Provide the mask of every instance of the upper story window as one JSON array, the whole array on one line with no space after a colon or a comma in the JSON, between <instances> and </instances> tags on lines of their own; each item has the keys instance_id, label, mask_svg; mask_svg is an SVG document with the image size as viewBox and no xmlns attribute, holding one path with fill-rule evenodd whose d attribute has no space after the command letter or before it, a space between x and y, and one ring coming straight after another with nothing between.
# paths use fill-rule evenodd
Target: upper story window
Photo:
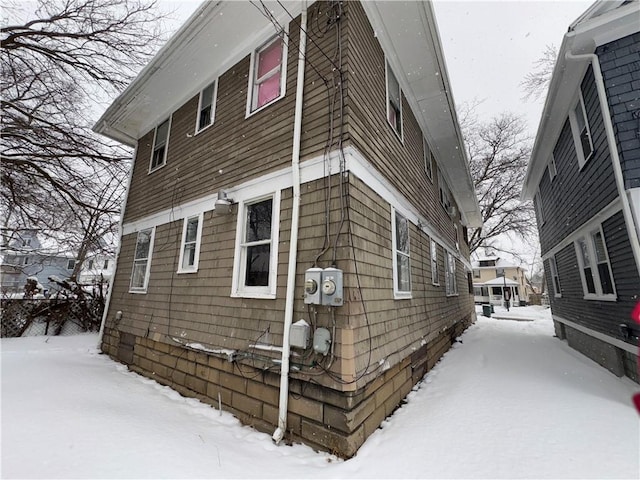
<instances>
[{"instance_id":1,"label":"upper story window","mask_svg":"<svg viewBox=\"0 0 640 480\"><path fill-rule=\"evenodd\" d=\"M538 189L534 197L534 209L540 226L544 224L544 219L542 206L540 193L539 189Z\"/></svg>"},{"instance_id":2,"label":"upper story window","mask_svg":"<svg viewBox=\"0 0 640 480\"><path fill-rule=\"evenodd\" d=\"M458 225L456 224L454 224L454 232L455 244L456 248L458 251L460 250L459 235Z\"/></svg>"},{"instance_id":3,"label":"upper story window","mask_svg":"<svg viewBox=\"0 0 640 480\"><path fill-rule=\"evenodd\" d=\"M87 268L89 270L93 269L94 265L94 261L95 260L91 259L88 261Z\"/></svg>"},{"instance_id":4,"label":"upper story window","mask_svg":"<svg viewBox=\"0 0 640 480\"><path fill-rule=\"evenodd\" d=\"M399 213L392 209L392 240L394 256L393 261L394 295L395 298L406 298L411 296L411 277L410 260L409 237L409 223L407 219Z\"/></svg>"},{"instance_id":5,"label":"upper story window","mask_svg":"<svg viewBox=\"0 0 640 480\"><path fill-rule=\"evenodd\" d=\"M439 170L438 173L439 198L441 204L445 209L449 213L452 209L451 200L451 196L449 188L443 176Z\"/></svg>"},{"instance_id":6,"label":"upper story window","mask_svg":"<svg viewBox=\"0 0 640 480\"><path fill-rule=\"evenodd\" d=\"M154 137L153 148L149 173L165 165L167 156L169 132L170 126L170 117L157 126L154 133Z\"/></svg>"},{"instance_id":7,"label":"upper story window","mask_svg":"<svg viewBox=\"0 0 640 480\"><path fill-rule=\"evenodd\" d=\"M425 138L423 137L424 162L425 172L429 180L433 181L433 165L434 161L433 154Z\"/></svg>"},{"instance_id":8,"label":"upper story window","mask_svg":"<svg viewBox=\"0 0 640 480\"><path fill-rule=\"evenodd\" d=\"M505 276L505 270L503 267L499 267L497 268L496 269L496 278L503 277Z\"/></svg>"},{"instance_id":9,"label":"upper story window","mask_svg":"<svg viewBox=\"0 0 640 480\"><path fill-rule=\"evenodd\" d=\"M196 131L198 132L213 124L215 115L215 108L217 92L217 81L214 81L200 92L197 125Z\"/></svg>"},{"instance_id":10,"label":"upper story window","mask_svg":"<svg viewBox=\"0 0 640 480\"><path fill-rule=\"evenodd\" d=\"M386 62L386 78L387 100L387 119L397 135L402 139L402 116L401 93L400 85L389 64Z\"/></svg>"},{"instance_id":11,"label":"upper story window","mask_svg":"<svg viewBox=\"0 0 640 480\"><path fill-rule=\"evenodd\" d=\"M75 259L68 259L67 264L67 269L69 270L73 270L75 267Z\"/></svg>"},{"instance_id":12,"label":"upper story window","mask_svg":"<svg viewBox=\"0 0 640 480\"><path fill-rule=\"evenodd\" d=\"M285 92L286 68L286 60L287 44L280 36L276 36L252 53L249 95L247 109L247 116L283 97Z\"/></svg>"},{"instance_id":13,"label":"upper story window","mask_svg":"<svg viewBox=\"0 0 640 480\"><path fill-rule=\"evenodd\" d=\"M549 260L550 274L551 274L554 293L554 297L561 297L561 291L559 278L556 260L554 255Z\"/></svg>"},{"instance_id":14,"label":"upper story window","mask_svg":"<svg viewBox=\"0 0 640 480\"><path fill-rule=\"evenodd\" d=\"M432 284L438 286L439 286L439 272L438 267L437 250L437 243L431 238L430 245L431 262L432 280Z\"/></svg>"},{"instance_id":15,"label":"upper story window","mask_svg":"<svg viewBox=\"0 0 640 480\"><path fill-rule=\"evenodd\" d=\"M473 278L481 278L481 274L480 269L473 269Z\"/></svg>"},{"instance_id":16,"label":"upper story window","mask_svg":"<svg viewBox=\"0 0 640 480\"><path fill-rule=\"evenodd\" d=\"M574 244L578 261L585 299L608 300L615 300L616 296L615 287L613 279L607 250L601 228L600 227L591 231L586 235L579 237Z\"/></svg>"},{"instance_id":17,"label":"upper story window","mask_svg":"<svg viewBox=\"0 0 640 480\"><path fill-rule=\"evenodd\" d=\"M557 174L557 170L554 156L552 153L548 166L548 170L551 183Z\"/></svg>"},{"instance_id":18,"label":"upper story window","mask_svg":"<svg viewBox=\"0 0 640 480\"><path fill-rule=\"evenodd\" d=\"M139 231L137 235L129 292L133 293L146 293L150 274L151 256L152 255L155 232L155 227L148 229Z\"/></svg>"},{"instance_id":19,"label":"upper story window","mask_svg":"<svg viewBox=\"0 0 640 480\"><path fill-rule=\"evenodd\" d=\"M105 259L103 265L103 269L108 269L109 265L109 260L107 259Z\"/></svg>"},{"instance_id":20,"label":"upper story window","mask_svg":"<svg viewBox=\"0 0 640 480\"><path fill-rule=\"evenodd\" d=\"M580 90L578 99L574 108L570 115L570 121L579 165L580 169L584 166L591 156L594 150L590 128L584 102L582 91Z\"/></svg>"},{"instance_id":21,"label":"upper story window","mask_svg":"<svg viewBox=\"0 0 640 480\"><path fill-rule=\"evenodd\" d=\"M280 192L278 191L271 196L244 203L239 209L233 279L232 296L236 296L256 298L276 298L276 287L280 198Z\"/></svg>"},{"instance_id":22,"label":"upper story window","mask_svg":"<svg viewBox=\"0 0 640 480\"><path fill-rule=\"evenodd\" d=\"M446 293L449 296L458 294L457 288L456 273L456 263L454 255L446 250L446 266L445 271Z\"/></svg>"},{"instance_id":23,"label":"upper story window","mask_svg":"<svg viewBox=\"0 0 640 480\"><path fill-rule=\"evenodd\" d=\"M192 273L198 271L199 256L201 237L203 218L203 214L193 216L184 219L178 273Z\"/></svg>"}]
</instances>

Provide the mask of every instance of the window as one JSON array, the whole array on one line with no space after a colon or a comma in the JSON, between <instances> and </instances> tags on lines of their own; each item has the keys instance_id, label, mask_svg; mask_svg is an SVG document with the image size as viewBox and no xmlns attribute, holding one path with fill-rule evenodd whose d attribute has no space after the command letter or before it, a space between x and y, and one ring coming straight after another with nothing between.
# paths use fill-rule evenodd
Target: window
<instances>
[{"instance_id":1,"label":"window","mask_svg":"<svg viewBox=\"0 0 640 480\"><path fill-rule=\"evenodd\" d=\"M286 66L285 62L287 49L286 42L278 36L276 36L252 53L252 60L249 92L250 92L247 109L247 116L260 109L283 97L285 92Z\"/></svg>"},{"instance_id":2,"label":"window","mask_svg":"<svg viewBox=\"0 0 640 480\"><path fill-rule=\"evenodd\" d=\"M409 225L408 220L396 211L392 209L392 239L394 256L393 261L394 294L395 298L405 298L411 295L411 282L409 236Z\"/></svg>"},{"instance_id":3,"label":"window","mask_svg":"<svg viewBox=\"0 0 640 480\"><path fill-rule=\"evenodd\" d=\"M31 243L32 239L30 238L26 238L28 239L23 240L23 246L26 247L31 246Z\"/></svg>"},{"instance_id":4,"label":"window","mask_svg":"<svg viewBox=\"0 0 640 480\"><path fill-rule=\"evenodd\" d=\"M496 268L496 278L503 277L505 276L505 269L503 268Z\"/></svg>"},{"instance_id":5,"label":"window","mask_svg":"<svg viewBox=\"0 0 640 480\"><path fill-rule=\"evenodd\" d=\"M445 282L446 288L446 295L450 296L458 294L457 288L456 277L456 265L455 258L453 254L447 251L446 254Z\"/></svg>"},{"instance_id":6,"label":"window","mask_svg":"<svg viewBox=\"0 0 640 480\"><path fill-rule=\"evenodd\" d=\"M456 248L458 251L460 250L459 237L458 225L456 224L454 224L454 232L455 244Z\"/></svg>"},{"instance_id":7,"label":"window","mask_svg":"<svg viewBox=\"0 0 640 480\"><path fill-rule=\"evenodd\" d=\"M183 230L178 270L178 273L188 273L197 272L198 268L201 235L203 214L190 217L184 219Z\"/></svg>"},{"instance_id":8,"label":"window","mask_svg":"<svg viewBox=\"0 0 640 480\"><path fill-rule=\"evenodd\" d=\"M108 269L109 265L109 260L107 259L105 259L103 265L103 269Z\"/></svg>"},{"instance_id":9,"label":"window","mask_svg":"<svg viewBox=\"0 0 640 480\"><path fill-rule=\"evenodd\" d=\"M433 155L425 138L423 137L424 160L424 164L425 172L429 180L433 181Z\"/></svg>"},{"instance_id":10,"label":"window","mask_svg":"<svg viewBox=\"0 0 640 480\"><path fill-rule=\"evenodd\" d=\"M137 237L129 291L133 293L146 293L149 279L150 267L155 232L155 228L143 230L138 232Z\"/></svg>"},{"instance_id":11,"label":"window","mask_svg":"<svg viewBox=\"0 0 640 480\"><path fill-rule=\"evenodd\" d=\"M549 176L551 183L557 174L557 171L555 161L553 154L552 153L548 166L548 167Z\"/></svg>"},{"instance_id":12,"label":"window","mask_svg":"<svg viewBox=\"0 0 640 480\"><path fill-rule=\"evenodd\" d=\"M29 263L29 259L30 261L29 257L24 257L23 261L23 265L28 265Z\"/></svg>"},{"instance_id":13,"label":"window","mask_svg":"<svg viewBox=\"0 0 640 480\"><path fill-rule=\"evenodd\" d=\"M437 243L431 238L430 247L431 259L432 281L433 285L439 286L439 276L437 256Z\"/></svg>"},{"instance_id":14,"label":"window","mask_svg":"<svg viewBox=\"0 0 640 480\"><path fill-rule=\"evenodd\" d=\"M87 268L89 270L93 269L94 264L94 260L92 259L88 261Z\"/></svg>"},{"instance_id":15,"label":"window","mask_svg":"<svg viewBox=\"0 0 640 480\"><path fill-rule=\"evenodd\" d=\"M573 110L570 115L570 119L579 166L581 169L590 157L593 152L593 146L592 139L584 102L582 91L580 91L578 100Z\"/></svg>"},{"instance_id":16,"label":"window","mask_svg":"<svg viewBox=\"0 0 640 480\"><path fill-rule=\"evenodd\" d=\"M481 278L481 276L480 269L473 269L473 277L476 278Z\"/></svg>"},{"instance_id":17,"label":"window","mask_svg":"<svg viewBox=\"0 0 640 480\"><path fill-rule=\"evenodd\" d=\"M468 292L471 295L475 294L474 293L474 289L472 276L471 272L467 272Z\"/></svg>"},{"instance_id":18,"label":"window","mask_svg":"<svg viewBox=\"0 0 640 480\"><path fill-rule=\"evenodd\" d=\"M152 155L150 167L150 172L151 172L165 165L166 161L169 131L170 123L170 119L167 119L156 127L155 131Z\"/></svg>"},{"instance_id":19,"label":"window","mask_svg":"<svg viewBox=\"0 0 640 480\"><path fill-rule=\"evenodd\" d=\"M215 81L210 84L200 93L198 113L197 127L196 131L198 132L213 124L214 120L217 89L217 81Z\"/></svg>"},{"instance_id":20,"label":"window","mask_svg":"<svg viewBox=\"0 0 640 480\"><path fill-rule=\"evenodd\" d=\"M73 270L75 267L75 259L68 259L67 264L67 270Z\"/></svg>"},{"instance_id":21,"label":"window","mask_svg":"<svg viewBox=\"0 0 640 480\"><path fill-rule=\"evenodd\" d=\"M580 274L583 286L584 298L588 299L611 300L616 300L616 293L606 246L601 228L594 229L587 235L582 236L576 240L575 245L576 253L580 270Z\"/></svg>"},{"instance_id":22,"label":"window","mask_svg":"<svg viewBox=\"0 0 640 480\"><path fill-rule=\"evenodd\" d=\"M555 256L551 256L549 260L550 274L551 274L554 292L554 297L561 297L561 291L558 272L557 267Z\"/></svg>"},{"instance_id":23,"label":"window","mask_svg":"<svg viewBox=\"0 0 640 480\"><path fill-rule=\"evenodd\" d=\"M451 205L450 195L450 191L446 182L446 181L439 170L438 173L439 198L441 204L449 214L449 212Z\"/></svg>"},{"instance_id":24,"label":"window","mask_svg":"<svg viewBox=\"0 0 640 480\"><path fill-rule=\"evenodd\" d=\"M539 225L543 225L544 224L544 220L542 206L540 193L538 189L534 197L534 208Z\"/></svg>"},{"instance_id":25,"label":"window","mask_svg":"<svg viewBox=\"0 0 640 480\"><path fill-rule=\"evenodd\" d=\"M396 77L388 63L386 63L386 76L387 98L387 120L394 130L396 134L402 138L402 119L401 96L401 89L398 81Z\"/></svg>"},{"instance_id":26,"label":"window","mask_svg":"<svg viewBox=\"0 0 640 480\"><path fill-rule=\"evenodd\" d=\"M276 286L280 192L278 191L272 196L246 203L239 209L242 213L238 218L235 261L234 266L232 296L237 296L257 298L275 298Z\"/></svg>"}]
</instances>

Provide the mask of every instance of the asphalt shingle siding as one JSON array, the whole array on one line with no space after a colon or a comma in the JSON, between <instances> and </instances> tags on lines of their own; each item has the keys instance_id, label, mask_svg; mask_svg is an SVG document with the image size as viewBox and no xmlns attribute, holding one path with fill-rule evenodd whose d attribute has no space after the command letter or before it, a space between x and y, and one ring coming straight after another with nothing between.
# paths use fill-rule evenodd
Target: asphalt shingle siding
<instances>
[{"instance_id":1,"label":"asphalt shingle siding","mask_svg":"<svg viewBox=\"0 0 640 480\"><path fill-rule=\"evenodd\" d=\"M626 189L640 187L640 32L601 46L595 50L600 62L616 137L618 149L622 166Z\"/></svg>"}]
</instances>

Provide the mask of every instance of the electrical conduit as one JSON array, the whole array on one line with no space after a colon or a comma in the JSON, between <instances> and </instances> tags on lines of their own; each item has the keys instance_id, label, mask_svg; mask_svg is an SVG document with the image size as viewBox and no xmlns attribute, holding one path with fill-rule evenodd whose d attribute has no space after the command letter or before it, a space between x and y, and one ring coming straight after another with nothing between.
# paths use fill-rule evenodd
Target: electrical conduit
<instances>
[{"instance_id":1,"label":"electrical conduit","mask_svg":"<svg viewBox=\"0 0 640 480\"><path fill-rule=\"evenodd\" d=\"M290 349L290 329L293 322L293 316L295 280L297 261L297 251L300 199L300 168L299 170L302 118L305 58L307 35L306 31L307 25L307 7L306 0L303 0L300 27L300 38L298 56L296 96L294 119L293 150L292 155L293 198L288 267L282 355L279 403L278 426L272 436L273 441L277 444L283 439L286 431L287 423Z\"/></svg>"},{"instance_id":2,"label":"electrical conduit","mask_svg":"<svg viewBox=\"0 0 640 480\"><path fill-rule=\"evenodd\" d=\"M615 136L609 108L607 101L606 91L598 57L594 54L582 54L578 55L568 52L564 55L567 61L581 61L586 60L591 62L593 69L607 140L611 156L615 180L622 205L623 214L637 269L640 276L640 241L637 235L633 216L625 189L624 184L624 179Z\"/></svg>"}]
</instances>

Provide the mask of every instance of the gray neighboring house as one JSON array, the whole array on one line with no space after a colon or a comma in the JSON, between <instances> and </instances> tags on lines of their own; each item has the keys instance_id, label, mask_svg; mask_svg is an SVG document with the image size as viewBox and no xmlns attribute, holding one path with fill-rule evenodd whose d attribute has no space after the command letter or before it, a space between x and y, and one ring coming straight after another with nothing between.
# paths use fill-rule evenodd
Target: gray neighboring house
<instances>
[{"instance_id":1,"label":"gray neighboring house","mask_svg":"<svg viewBox=\"0 0 640 480\"><path fill-rule=\"evenodd\" d=\"M74 255L50 251L42 245L35 231L28 230L21 232L10 242L8 248L2 250L2 259L0 265L0 295L11 295L24 292L24 287L28 277L36 277L45 290L51 292L60 290L56 284L47 280L51 276L56 276L62 279L68 278L71 274L75 265Z\"/></svg>"},{"instance_id":2,"label":"gray neighboring house","mask_svg":"<svg viewBox=\"0 0 640 480\"><path fill-rule=\"evenodd\" d=\"M598 1L570 26L563 39L552 77L523 190L523 199L534 199L543 258L556 334L570 345L619 376L626 376L638 382L638 330L633 328L630 314L640 297L640 72L640 2L636 1Z\"/></svg>"}]
</instances>

